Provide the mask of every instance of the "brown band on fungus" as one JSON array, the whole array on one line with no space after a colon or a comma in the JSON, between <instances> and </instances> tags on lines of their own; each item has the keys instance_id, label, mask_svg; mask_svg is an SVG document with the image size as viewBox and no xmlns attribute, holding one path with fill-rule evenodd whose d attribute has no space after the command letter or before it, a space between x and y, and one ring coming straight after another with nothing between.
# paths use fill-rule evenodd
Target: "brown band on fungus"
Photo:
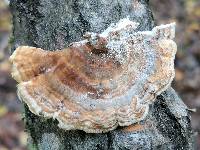
<instances>
[{"instance_id":1,"label":"brown band on fungus","mask_svg":"<svg viewBox=\"0 0 200 150\"><path fill-rule=\"evenodd\" d=\"M127 132L135 132L144 130L145 128L143 125L139 124L133 124L135 125L131 125L127 127L124 127L122 130L122 131Z\"/></svg>"}]
</instances>

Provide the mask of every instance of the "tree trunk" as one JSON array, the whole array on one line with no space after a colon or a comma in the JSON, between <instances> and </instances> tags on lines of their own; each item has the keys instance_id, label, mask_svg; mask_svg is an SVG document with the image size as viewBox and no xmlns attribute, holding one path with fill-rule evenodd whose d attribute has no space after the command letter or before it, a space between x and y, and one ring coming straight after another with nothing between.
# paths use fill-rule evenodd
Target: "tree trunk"
<instances>
[{"instance_id":1,"label":"tree trunk","mask_svg":"<svg viewBox=\"0 0 200 150\"><path fill-rule=\"evenodd\" d=\"M100 33L104 30L112 23L118 22L119 20L128 16L132 20L140 23L138 30L150 30L154 27L154 23L151 10L149 9L148 0L123 0L125 1L115 0L35 0L11 0L10 5L13 17L13 33L14 39L13 50L20 45L26 45L38 47L49 50L60 49L67 47L69 43L81 40L84 33L88 31ZM172 149L170 150L179 149L193 149L193 135L190 123L190 118L187 108L172 88L169 88L158 97L154 104L150 106L150 111L146 119L128 128L124 128L120 127L113 131L102 134L88 134L82 131L65 131L57 127L57 121L36 116L29 111L27 106L25 104L25 113L24 120L26 125L26 129L29 134L29 144L31 148L43 150L109 150L158 149Z\"/></svg>"}]
</instances>

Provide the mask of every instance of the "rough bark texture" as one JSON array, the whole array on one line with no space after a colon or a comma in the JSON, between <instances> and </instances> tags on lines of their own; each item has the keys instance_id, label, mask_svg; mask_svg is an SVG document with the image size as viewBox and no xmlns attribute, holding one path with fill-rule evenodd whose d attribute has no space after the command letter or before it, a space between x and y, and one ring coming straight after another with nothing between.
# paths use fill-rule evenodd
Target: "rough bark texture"
<instances>
[{"instance_id":1,"label":"rough bark texture","mask_svg":"<svg viewBox=\"0 0 200 150\"><path fill-rule=\"evenodd\" d=\"M153 28L154 24L152 14L148 4L148 0L128 0L124 1L116 0L11 0L10 5L13 16L13 34L14 38L13 51L17 46L24 45L39 47L50 50L57 49L61 49L65 47L70 43L74 41L80 41L83 34L87 31L99 33L108 27L110 23L114 23L123 18L129 16L130 19L140 23L138 30L149 30ZM138 124L143 126L139 129L136 125L129 129L119 128L111 132L103 134L87 134L82 131L65 131L58 128L56 120L46 119L36 116L30 112L25 105L25 122L27 131L31 137L29 141L32 148L44 150L125 150L142 149L146 150L151 149L169 149L173 150L184 149L193 149L193 135L190 124L190 117L188 113L187 108L172 88L170 88L158 96L156 101L151 107L148 117L143 121Z\"/></svg>"}]
</instances>

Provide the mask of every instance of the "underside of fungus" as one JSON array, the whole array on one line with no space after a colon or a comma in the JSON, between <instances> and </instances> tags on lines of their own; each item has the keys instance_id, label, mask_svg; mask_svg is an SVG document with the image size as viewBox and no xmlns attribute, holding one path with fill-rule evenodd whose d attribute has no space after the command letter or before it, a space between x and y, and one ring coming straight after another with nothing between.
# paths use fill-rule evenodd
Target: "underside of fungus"
<instances>
[{"instance_id":1,"label":"underside of fungus","mask_svg":"<svg viewBox=\"0 0 200 150\"><path fill-rule=\"evenodd\" d=\"M13 65L12 72L12 76L18 83L18 95L21 100L25 102L33 113L48 118L53 118L58 120L60 129L71 130L79 129L89 133L97 133L106 132L114 129L118 126L128 126L144 119L148 113L149 105L155 100L158 95L169 87L174 77L174 59L176 51L176 45L173 39L175 35L175 23L155 27L150 31L136 31L138 24L127 19L122 19L117 24L113 24L101 34L93 33L86 33L83 41L71 43L67 49L52 51L46 51L36 47L22 46L17 48L10 58Z\"/></svg>"}]
</instances>

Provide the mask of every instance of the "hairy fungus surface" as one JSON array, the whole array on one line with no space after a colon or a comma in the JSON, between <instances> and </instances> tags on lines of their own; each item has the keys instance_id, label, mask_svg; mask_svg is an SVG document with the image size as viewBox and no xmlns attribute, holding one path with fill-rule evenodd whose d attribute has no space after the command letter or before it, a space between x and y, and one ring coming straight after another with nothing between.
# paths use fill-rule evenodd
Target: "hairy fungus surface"
<instances>
[{"instance_id":1,"label":"hairy fungus surface","mask_svg":"<svg viewBox=\"0 0 200 150\"><path fill-rule=\"evenodd\" d=\"M13 65L12 72L13 77L18 83L18 97L27 104L29 108L34 114L44 116L44 117L57 119L59 123L58 127L68 130L80 129L90 133L95 133L106 132L114 129L118 126L128 126L137 122L145 118L148 113L149 106L155 99L157 94L158 95L169 87L174 77L174 59L176 51L176 45L173 39L175 35L175 23L155 27L150 31L142 31L136 32L138 24L127 19L122 19L117 24L113 24L101 34L93 33L88 33L84 36L85 40L72 43L67 49L52 51L46 51L36 47L22 46L17 48L10 58Z\"/></svg>"}]
</instances>

